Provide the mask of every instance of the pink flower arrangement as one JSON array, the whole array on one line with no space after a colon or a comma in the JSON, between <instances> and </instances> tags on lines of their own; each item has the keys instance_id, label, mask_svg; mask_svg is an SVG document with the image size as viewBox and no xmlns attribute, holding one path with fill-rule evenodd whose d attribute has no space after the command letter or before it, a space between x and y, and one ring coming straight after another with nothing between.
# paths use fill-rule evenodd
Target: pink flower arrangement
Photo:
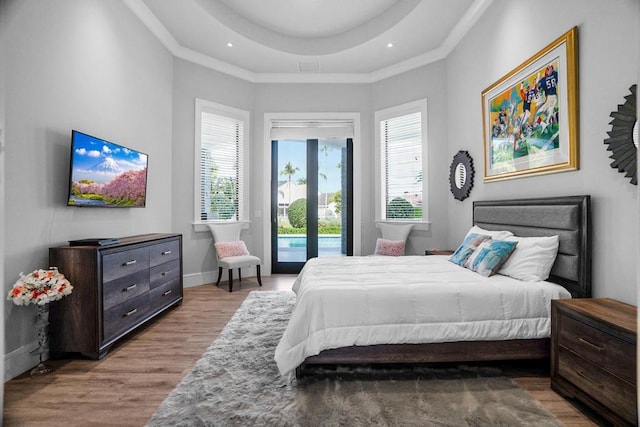
<instances>
[{"instance_id":1,"label":"pink flower arrangement","mask_svg":"<svg viewBox=\"0 0 640 427\"><path fill-rule=\"evenodd\" d=\"M7 300L12 300L15 305L24 305L33 304L44 305L52 301L58 300L67 295L71 294L73 287L63 274L58 271L56 267L50 267L50 270L36 270L26 276L20 272L20 279L16 281L12 288L8 293Z\"/></svg>"}]
</instances>

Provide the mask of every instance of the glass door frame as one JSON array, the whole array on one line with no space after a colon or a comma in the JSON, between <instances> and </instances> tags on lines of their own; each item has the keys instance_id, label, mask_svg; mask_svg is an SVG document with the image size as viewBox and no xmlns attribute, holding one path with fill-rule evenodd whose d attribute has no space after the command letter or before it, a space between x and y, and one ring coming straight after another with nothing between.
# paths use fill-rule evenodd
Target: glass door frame
<instances>
[{"instance_id":1,"label":"glass door frame","mask_svg":"<svg viewBox=\"0 0 640 427\"><path fill-rule=\"evenodd\" d=\"M306 138L306 145L307 154L306 158L307 184L307 231L306 238L307 260L318 256L318 184L318 176L319 166L318 162L319 146L319 138ZM307 262L278 262L278 176L279 178L277 140L271 140L271 190L270 194L271 228L271 272L275 274L297 274ZM347 227L342 230L342 235L346 235L346 256L353 256L353 145L353 138L345 138L347 154L346 171L346 180L347 194L342 203L343 213L347 217L343 224Z\"/></svg>"}]
</instances>

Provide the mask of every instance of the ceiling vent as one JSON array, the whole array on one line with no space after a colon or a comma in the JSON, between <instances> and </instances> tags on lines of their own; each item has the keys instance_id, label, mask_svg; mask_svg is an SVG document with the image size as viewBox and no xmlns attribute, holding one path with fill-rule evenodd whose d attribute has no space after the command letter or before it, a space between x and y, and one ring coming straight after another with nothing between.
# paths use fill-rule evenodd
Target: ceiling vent
<instances>
[{"instance_id":1,"label":"ceiling vent","mask_svg":"<svg viewBox=\"0 0 640 427\"><path fill-rule=\"evenodd\" d=\"M320 72L320 67L319 62L300 62L299 60L298 65L298 70L299 72L308 73Z\"/></svg>"}]
</instances>

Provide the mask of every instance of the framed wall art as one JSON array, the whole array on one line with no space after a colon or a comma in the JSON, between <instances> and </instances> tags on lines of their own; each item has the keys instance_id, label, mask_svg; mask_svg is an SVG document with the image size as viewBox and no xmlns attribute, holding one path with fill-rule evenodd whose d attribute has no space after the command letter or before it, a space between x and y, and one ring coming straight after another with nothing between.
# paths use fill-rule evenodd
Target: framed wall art
<instances>
[{"instance_id":1,"label":"framed wall art","mask_svg":"<svg viewBox=\"0 0 640 427\"><path fill-rule=\"evenodd\" d=\"M485 182L578 169L578 158L579 140L578 123L577 28L574 27L482 92L482 101L484 144L484 178Z\"/></svg>"}]
</instances>

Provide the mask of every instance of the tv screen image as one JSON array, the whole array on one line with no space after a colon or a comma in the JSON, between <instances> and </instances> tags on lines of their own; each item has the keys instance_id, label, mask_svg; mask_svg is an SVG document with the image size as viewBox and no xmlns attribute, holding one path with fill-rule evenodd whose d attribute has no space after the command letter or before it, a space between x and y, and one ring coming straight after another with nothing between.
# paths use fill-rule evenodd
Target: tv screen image
<instances>
[{"instance_id":1,"label":"tv screen image","mask_svg":"<svg viewBox=\"0 0 640 427\"><path fill-rule=\"evenodd\" d=\"M73 130L72 134L68 206L91 207L144 207L146 202L146 190L148 158L147 154L110 142Z\"/></svg>"}]
</instances>

